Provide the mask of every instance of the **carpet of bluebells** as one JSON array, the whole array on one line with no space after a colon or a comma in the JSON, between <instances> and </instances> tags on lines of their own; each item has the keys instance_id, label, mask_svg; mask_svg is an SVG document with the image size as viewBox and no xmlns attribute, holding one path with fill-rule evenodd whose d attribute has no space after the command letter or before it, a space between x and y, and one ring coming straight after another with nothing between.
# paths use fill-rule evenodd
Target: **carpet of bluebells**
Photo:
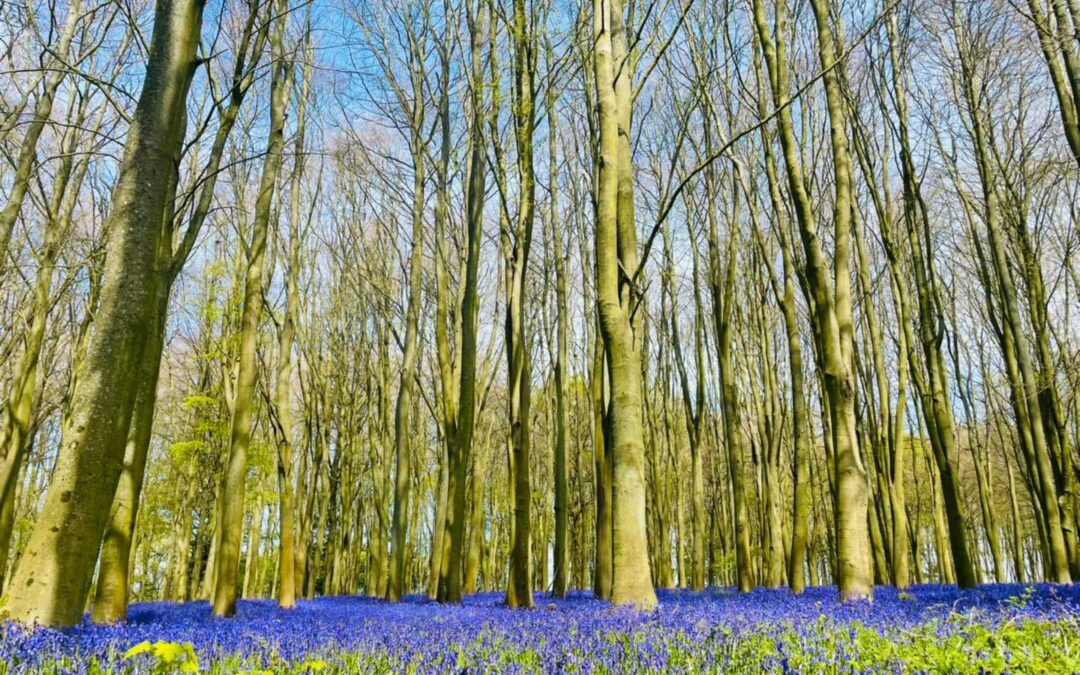
<instances>
[{"instance_id":1,"label":"carpet of bluebells","mask_svg":"<svg viewBox=\"0 0 1080 675\"><path fill-rule=\"evenodd\" d=\"M143 603L132 606L127 624L111 626L84 625L63 631L0 625L0 674L30 672L65 673L263 672L392 673L496 673L785 672L1080 673L1080 586L987 586L969 591L927 584L903 592L879 587L873 603L838 603L835 588L812 589L797 597L784 590L760 590L743 595L719 588L696 594L685 591L660 591L660 608L648 613L613 607L579 592L562 601L536 593L536 610L510 610L502 607L500 594L479 594L456 606L443 606L415 597L397 605L360 597L324 598L303 602L294 610L280 611L272 601L242 601L234 620L213 619L207 603Z\"/></svg>"}]
</instances>

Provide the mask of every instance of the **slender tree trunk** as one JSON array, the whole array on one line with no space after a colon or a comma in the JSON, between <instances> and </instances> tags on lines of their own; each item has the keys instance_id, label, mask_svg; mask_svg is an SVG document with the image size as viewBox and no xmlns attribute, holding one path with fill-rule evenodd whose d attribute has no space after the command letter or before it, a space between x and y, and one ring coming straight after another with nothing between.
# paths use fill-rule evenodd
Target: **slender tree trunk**
<instances>
[{"instance_id":1,"label":"slender tree trunk","mask_svg":"<svg viewBox=\"0 0 1080 675\"><path fill-rule=\"evenodd\" d=\"M783 217L786 211L781 191L771 137L764 127L761 132L765 169L771 205L776 219L783 269L783 286L781 290L770 265L768 267L775 294L782 311L788 352L791 383L793 488L791 541L787 566L788 581L792 592L799 594L805 590L809 523L812 507L808 475L809 470L808 424L807 420L801 337L799 333L794 291L796 274L787 223ZM766 119L765 97L759 97L758 112L760 119ZM760 65L755 74L760 80Z\"/></svg>"},{"instance_id":2,"label":"slender tree trunk","mask_svg":"<svg viewBox=\"0 0 1080 675\"><path fill-rule=\"evenodd\" d=\"M933 252L929 238L928 214L918 181L909 136L906 92L903 82L903 71L895 52L898 37L895 15L891 12L886 21L889 35L892 72L892 90L896 111L904 195L904 221L907 232L918 305L918 335L923 354L924 376L912 377L923 400L923 409L932 447L941 477L944 504L949 526L949 542L959 584L963 589L976 586L977 577L968 546L965 524L966 510L956 473L957 451L947 375L938 328L944 321L933 261ZM909 366L916 367L917 361L909 358Z\"/></svg>"},{"instance_id":3,"label":"slender tree trunk","mask_svg":"<svg viewBox=\"0 0 1080 675\"><path fill-rule=\"evenodd\" d=\"M729 245L729 255L724 267L723 291L719 283L720 268L713 271L713 287L716 321L718 358L724 438L729 474L729 482L732 498L735 553L735 570L739 591L745 593L753 589L754 581L750 544L750 537L743 460L745 453L745 441L740 423L738 398L734 367L731 353L732 335L732 307L734 303L736 248L733 238Z\"/></svg>"},{"instance_id":4,"label":"slender tree trunk","mask_svg":"<svg viewBox=\"0 0 1080 675\"><path fill-rule=\"evenodd\" d=\"M526 290L525 282L532 236L535 204L535 180L533 158L533 143L535 123L534 79L536 63L536 40L526 8L526 0L514 0L511 30L513 57L513 105L514 135L517 157L519 206L517 221L511 230L509 219L504 219L502 238L504 260L506 305L505 336L508 370L510 476L513 516L511 534L510 570L507 592L507 604L512 607L531 607L533 603L531 588L531 533L530 510L532 495L530 472L530 425L531 369L530 347L526 333Z\"/></svg>"},{"instance_id":5,"label":"slender tree trunk","mask_svg":"<svg viewBox=\"0 0 1080 675\"><path fill-rule=\"evenodd\" d=\"M695 591L704 590L706 557L705 540L707 521L705 506L703 457L703 436L705 408L704 311L699 285L700 275L697 251L692 254L694 305L694 347L696 386L692 396L679 333L677 304L673 289L674 262L667 224L662 230L666 271L664 281L669 304L671 338L676 366L678 372L691 457L691 559L690 588ZM709 204L709 255L712 268L710 279L719 273L714 211ZM716 294L719 289L715 283L710 283L715 307L721 300Z\"/></svg>"},{"instance_id":6,"label":"slender tree trunk","mask_svg":"<svg viewBox=\"0 0 1080 675\"><path fill-rule=\"evenodd\" d=\"M1015 486L1012 465L1007 459L1006 464L1010 502L1010 512L1013 530L1013 543L1014 582L1019 583L1024 583L1026 578L1023 551L1022 524Z\"/></svg>"},{"instance_id":7,"label":"slender tree trunk","mask_svg":"<svg viewBox=\"0 0 1080 675\"><path fill-rule=\"evenodd\" d=\"M409 282L403 355L399 389L395 410L395 481L391 547L390 573L386 599L397 602L408 588L406 556L411 480L410 418L418 353L419 317L422 288L422 265L424 218L424 189L425 175L423 153L417 145L420 139L414 139L413 157L414 165L412 216L412 241L409 265ZM416 105L414 115L419 116L422 127L423 105Z\"/></svg>"},{"instance_id":8,"label":"slender tree trunk","mask_svg":"<svg viewBox=\"0 0 1080 675\"><path fill-rule=\"evenodd\" d=\"M261 543L263 507L257 506L253 512L248 535L248 544L242 588L243 596L247 598L258 597L261 587L258 561ZM279 577L279 582L285 579Z\"/></svg>"},{"instance_id":9,"label":"slender tree trunk","mask_svg":"<svg viewBox=\"0 0 1080 675\"><path fill-rule=\"evenodd\" d=\"M259 325L263 312L263 279L267 241L276 185L282 162L284 142L284 121L292 86L294 64L285 56L284 40L287 0L280 0L275 6L275 26L272 30L271 45L274 58L271 80L270 126L266 157L255 207L244 281L244 294L239 341L239 362L232 418L230 443L222 496L221 526L218 540L217 565L214 583L213 612L215 616L225 617L235 615L236 608L239 556L241 547L248 448L251 440L253 405L257 375L256 351Z\"/></svg>"},{"instance_id":10,"label":"slender tree trunk","mask_svg":"<svg viewBox=\"0 0 1080 675\"><path fill-rule=\"evenodd\" d=\"M478 282L483 219L483 204L486 187L486 170L483 132L485 111L484 106L482 55L484 28L483 3L474 4L468 4L468 18L471 43L471 91L470 96L471 118L466 196L466 257L460 308L460 337L457 368L458 383L454 389L457 399L453 406L455 421L450 430L448 453L451 502L446 512L444 555L442 562L444 583L438 595L443 602L460 602L462 591L462 560L465 549L464 543L468 470L472 454L477 402L476 374L478 318ZM449 151L449 56L444 60L443 121L444 129L443 172L448 171ZM471 581L475 591L475 567Z\"/></svg>"},{"instance_id":11,"label":"slender tree trunk","mask_svg":"<svg viewBox=\"0 0 1080 675\"><path fill-rule=\"evenodd\" d=\"M851 162L838 69L843 69L843 62L837 62L837 49L828 0L811 0L816 28L818 53L824 85L835 169L833 212L834 235L833 272L830 278L802 168L789 105L790 98L787 56L787 1L775 3L775 38L767 26L764 0L753 0L753 13L757 34L768 69L789 183L806 258L807 289L813 301L814 322L821 346L823 379L836 473L836 534L837 582L842 600L872 597L872 580L867 513L868 503L866 473L859 450L856 426L854 381L851 374L852 334L849 261L852 189Z\"/></svg>"},{"instance_id":12,"label":"slender tree trunk","mask_svg":"<svg viewBox=\"0 0 1080 675\"><path fill-rule=\"evenodd\" d=\"M438 478L434 498L434 517L432 523L431 543L428 560L428 580L426 592L429 599L434 600L438 598L439 584L442 568L443 550L448 514L448 503L450 488L450 479L448 475L450 471L449 461L445 444L440 444L439 450L441 455L439 465Z\"/></svg>"},{"instance_id":13,"label":"slender tree trunk","mask_svg":"<svg viewBox=\"0 0 1080 675\"><path fill-rule=\"evenodd\" d=\"M296 605L295 540L295 512L293 461L293 443L291 401L293 366L292 353L299 310L298 276L300 272L300 258L302 218L301 200L302 180L306 163L305 148L306 118L314 66L314 53L311 42L311 13L309 5L303 42L304 52L303 81L298 100L295 157L290 189L290 213L288 255L286 271L286 305L278 336L278 360L274 396L275 415L277 419L279 512L278 603L280 608L289 609Z\"/></svg>"},{"instance_id":14,"label":"slender tree trunk","mask_svg":"<svg viewBox=\"0 0 1080 675\"><path fill-rule=\"evenodd\" d=\"M607 411L608 401L607 368L603 340L595 340L593 347L593 355L591 367L590 392L593 418L593 468L595 488L595 552L593 585L596 596L601 599L610 599L612 578L612 512L611 508L612 494L608 424Z\"/></svg>"},{"instance_id":15,"label":"slender tree trunk","mask_svg":"<svg viewBox=\"0 0 1080 675\"><path fill-rule=\"evenodd\" d=\"M554 466L554 508L555 512L554 575L553 595L565 598L569 580L568 520L569 480L567 461L567 435L569 424L567 404L567 370L569 363L567 301L567 282L563 246L563 235L559 228L556 195L558 191L558 174L556 97L554 87L554 60L550 38L545 42L549 81L547 95L549 167L549 206L548 210L549 230L553 245L556 293L556 330L557 354L554 370L556 405L555 424L556 430Z\"/></svg>"},{"instance_id":16,"label":"slender tree trunk","mask_svg":"<svg viewBox=\"0 0 1080 675\"><path fill-rule=\"evenodd\" d=\"M1052 461L1048 447L1038 389L1031 361L1031 352L1026 330L1021 319L1013 273L1006 256L1001 221L1001 197L990 159L990 146L992 142L976 88L971 54L962 45L958 55L961 65L960 90L966 104L970 131L974 147L975 159L983 195L984 220L989 250L989 264L999 295L1006 337L1010 337L1013 349L1004 356L1013 366L1013 403L1017 413L1017 422L1022 438L1030 438L1029 446L1040 488L1039 493L1049 548L1049 561L1052 580L1058 583L1069 583L1071 579L1068 554L1059 506ZM1006 352L1010 351L1007 342L1002 342Z\"/></svg>"}]
</instances>

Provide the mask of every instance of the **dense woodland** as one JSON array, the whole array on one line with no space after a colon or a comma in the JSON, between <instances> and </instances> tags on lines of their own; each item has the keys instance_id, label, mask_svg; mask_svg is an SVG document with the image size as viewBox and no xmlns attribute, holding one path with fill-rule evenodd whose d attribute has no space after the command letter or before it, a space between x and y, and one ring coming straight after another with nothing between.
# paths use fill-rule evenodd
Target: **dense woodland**
<instances>
[{"instance_id":1,"label":"dense woodland","mask_svg":"<svg viewBox=\"0 0 1080 675\"><path fill-rule=\"evenodd\" d=\"M475 591L500 591L514 608L583 588L621 605L654 606L656 588L837 586L842 599L871 598L875 584L1067 581L1080 578L1080 301L1080 0L168 0L120 2L14 0L0 3L0 605L11 619L55 625L122 620L134 600L211 600L215 615L233 615L239 597L275 597L284 608L313 595L428 596L450 604Z\"/></svg>"}]
</instances>

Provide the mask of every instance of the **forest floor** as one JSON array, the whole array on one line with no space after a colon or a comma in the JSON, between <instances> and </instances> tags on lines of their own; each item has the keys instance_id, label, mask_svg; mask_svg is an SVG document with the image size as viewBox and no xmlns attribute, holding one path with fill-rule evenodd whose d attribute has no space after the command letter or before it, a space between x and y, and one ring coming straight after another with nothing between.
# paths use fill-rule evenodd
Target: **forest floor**
<instances>
[{"instance_id":1,"label":"forest floor","mask_svg":"<svg viewBox=\"0 0 1080 675\"><path fill-rule=\"evenodd\" d=\"M953 672L1080 673L1080 585L991 585L964 592L948 586L923 585L902 592L878 587L874 602L840 604L834 588L815 588L798 597L785 590L758 590L745 595L718 588L697 594L679 590L661 590L659 608L648 614L611 606L579 591L562 601L537 592L535 610L510 610L501 606L502 594L484 593L468 597L463 605L443 606L415 596L397 605L362 597L318 598L285 612L269 600L241 601L235 619L214 619L206 602L133 604L126 624L111 626L84 625L63 631L0 625L0 672L209 672L474 673L511 672L594 673L685 672Z\"/></svg>"}]
</instances>

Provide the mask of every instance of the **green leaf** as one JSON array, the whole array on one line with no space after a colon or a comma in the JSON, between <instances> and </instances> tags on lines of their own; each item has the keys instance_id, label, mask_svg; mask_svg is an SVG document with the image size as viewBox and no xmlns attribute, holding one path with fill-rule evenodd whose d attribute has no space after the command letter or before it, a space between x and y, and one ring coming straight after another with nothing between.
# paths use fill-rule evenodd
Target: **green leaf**
<instances>
[{"instance_id":1,"label":"green leaf","mask_svg":"<svg viewBox=\"0 0 1080 675\"><path fill-rule=\"evenodd\" d=\"M125 652L123 656L124 659L129 659L141 654L151 651L152 647L151 642L145 641L134 646Z\"/></svg>"}]
</instances>

